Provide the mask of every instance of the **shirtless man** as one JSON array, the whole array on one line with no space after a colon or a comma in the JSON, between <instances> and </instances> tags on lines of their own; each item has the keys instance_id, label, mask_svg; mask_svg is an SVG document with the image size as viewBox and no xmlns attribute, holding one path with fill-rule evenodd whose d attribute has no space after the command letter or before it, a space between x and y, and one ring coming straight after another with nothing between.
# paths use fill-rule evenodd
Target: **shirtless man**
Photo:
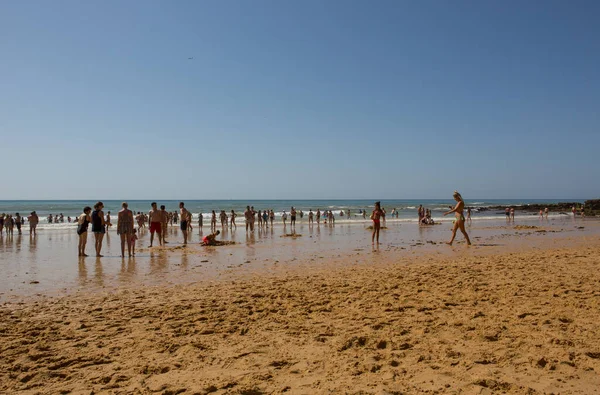
<instances>
[{"instance_id":1,"label":"shirtless man","mask_svg":"<svg viewBox=\"0 0 600 395\"><path fill-rule=\"evenodd\" d=\"M320 209L318 209L316 213L316 221L318 225L320 224L321 214Z\"/></svg>"},{"instance_id":2,"label":"shirtless man","mask_svg":"<svg viewBox=\"0 0 600 395\"><path fill-rule=\"evenodd\" d=\"M294 207L292 205L290 212L290 225L293 227L295 227L296 221L296 211Z\"/></svg>"},{"instance_id":3,"label":"shirtless man","mask_svg":"<svg viewBox=\"0 0 600 395\"><path fill-rule=\"evenodd\" d=\"M190 212L184 207L184 202L180 202L179 204L180 210L180 216L181 220L180 224L180 228L182 231L184 238L184 245L187 244L188 234L188 226L191 222L192 216Z\"/></svg>"},{"instance_id":4,"label":"shirtless man","mask_svg":"<svg viewBox=\"0 0 600 395\"><path fill-rule=\"evenodd\" d=\"M251 219L252 215L251 213L250 206L247 206L247 208L245 212L244 213L246 227L246 231L247 233L251 226Z\"/></svg>"},{"instance_id":5,"label":"shirtless man","mask_svg":"<svg viewBox=\"0 0 600 395\"><path fill-rule=\"evenodd\" d=\"M254 227L256 219L256 216L257 212L255 211L253 206L251 206L251 227L250 225L251 231L254 231Z\"/></svg>"},{"instance_id":6,"label":"shirtless man","mask_svg":"<svg viewBox=\"0 0 600 395\"><path fill-rule=\"evenodd\" d=\"M161 227L163 214L157 207L157 203L152 201L151 205L152 209L148 212L148 219L151 236L150 237L150 245L149 247L153 247L154 233L158 233L158 237L159 243L162 247Z\"/></svg>"},{"instance_id":7,"label":"shirtless man","mask_svg":"<svg viewBox=\"0 0 600 395\"><path fill-rule=\"evenodd\" d=\"M33 211L28 218L28 220L30 227L30 234L37 235L36 230L37 226L39 222L39 218L36 213L37 212Z\"/></svg>"},{"instance_id":8,"label":"shirtless man","mask_svg":"<svg viewBox=\"0 0 600 395\"><path fill-rule=\"evenodd\" d=\"M544 211L545 217L547 219L548 219L549 211L550 210L546 207Z\"/></svg>"},{"instance_id":9,"label":"shirtless man","mask_svg":"<svg viewBox=\"0 0 600 395\"><path fill-rule=\"evenodd\" d=\"M166 210L165 204L160 206L161 216L162 214L161 221L161 235L162 243L163 245L168 243L166 240L166 236L168 229L167 224L168 226L168 214L169 214Z\"/></svg>"},{"instance_id":10,"label":"shirtless man","mask_svg":"<svg viewBox=\"0 0 600 395\"><path fill-rule=\"evenodd\" d=\"M312 209L309 210L308 219L309 225L313 225L314 224L313 215Z\"/></svg>"}]
</instances>

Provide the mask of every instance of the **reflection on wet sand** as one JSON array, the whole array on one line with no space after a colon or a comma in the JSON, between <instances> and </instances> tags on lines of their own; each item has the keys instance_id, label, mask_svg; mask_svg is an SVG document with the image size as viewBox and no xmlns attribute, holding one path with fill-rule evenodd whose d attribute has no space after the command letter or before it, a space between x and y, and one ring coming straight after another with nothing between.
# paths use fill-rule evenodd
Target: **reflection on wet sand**
<instances>
[{"instance_id":1,"label":"reflection on wet sand","mask_svg":"<svg viewBox=\"0 0 600 395\"><path fill-rule=\"evenodd\" d=\"M168 229L168 244L164 247L147 248L150 232L141 228L136 246L136 256L131 259L120 258L120 242L112 243L113 234L106 234L102 258L77 258L77 235L72 231L50 230L40 231L37 236L24 237L15 235L0 237L0 266L5 274L0 280L0 301L15 297L43 293L49 295L67 292L92 291L103 288L136 286L140 284L157 285L168 283L185 283L215 279L219 276L258 270L278 270L288 266L297 267L307 262L314 264L326 264L329 260L347 257L349 262L376 262L376 256L362 261L360 255L376 253L381 256L392 253L409 254L432 253L439 254L493 253L495 248L514 248L531 243L541 243L558 235L583 237L597 234L598 221L590 220L573 222L573 218L546 220L539 226L537 218L518 225L505 226L504 221L474 221L469 227L475 245L469 249L460 241L453 249L443 245L450 232L450 225L421 226L388 222L381 234L381 245L372 247L369 230L362 224L297 224L295 230L296 237L282 237L292 230L290 226L277 226L248 232L241 226L236 230L224 228L219 240L236 242L230 246L203 247L199 243L206 231L199 229L192 233L190 243L186 246L181 245L181 232L176 226ZM94 247L88 241L89 255ZM93 276L88 272L93 269Z\"/></svg>"}]
</instances>

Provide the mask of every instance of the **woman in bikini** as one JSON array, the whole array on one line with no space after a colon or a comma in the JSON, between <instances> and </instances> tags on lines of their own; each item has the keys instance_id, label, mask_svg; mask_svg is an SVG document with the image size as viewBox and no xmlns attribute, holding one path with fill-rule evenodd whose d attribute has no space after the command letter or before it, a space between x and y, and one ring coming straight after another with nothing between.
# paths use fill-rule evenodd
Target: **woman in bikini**
<instances>
[{"instance_id":1,"label":"woman in bikini","mask_svg":"<svg viewBox=\"0 0 600 395\"><path fill-rule=\"evenodd\" d=\"M237 226L235 220L236 216L237 216L234 210L231 210L230 221L230 228L234 229L233 228L237 229Z\"/></svg>"},{"instance_id":2,"label":"woman in bikini","mask_svg":"<svg viewBox=\"0 0 600 395\"><path fill-rule=\"evenodd\" d=\"M124 257L125 248L125 244L127 244L129 256L130 258L132 255L132 237L131 237L134 233L134 224L133 213L128 208L128 203L124 202L122 204L122 210L118 212L117 225L117 232L121 239L121 256Z\"/></svg>"},{"instance_id":3,"label":"woman in bikini","mask_svg":"<svg viewBox=\"0 0 600 395\"><path fill-rule=\"evenodd\" d=\"M442 214L445 216L451 213L455 213L456 220L455 220L452 232L452 236L450 240L447 244L452 245L455 238L457 229L460 229L466 240L468 245L472 245L471 244L469 237L465 229L465 218L463 212L465 204L459 192L454 191L453 197L457 203L455 207L449 211Z\"/></svg>"},{"instance_id":4,"label":"woman in bikini","mask_svg":"<svg viewBox=\"0 0 600 395\"><path fill-rule=\"evenodd\" d=\"M372 244L376 243L375 242L375 237L379 245L380 221L381 219L384 214L381 208L380 203L378 200L376 203L375 201L375 209L372 213L370 218L373 222Z\"/></svg>"}]
</instances>

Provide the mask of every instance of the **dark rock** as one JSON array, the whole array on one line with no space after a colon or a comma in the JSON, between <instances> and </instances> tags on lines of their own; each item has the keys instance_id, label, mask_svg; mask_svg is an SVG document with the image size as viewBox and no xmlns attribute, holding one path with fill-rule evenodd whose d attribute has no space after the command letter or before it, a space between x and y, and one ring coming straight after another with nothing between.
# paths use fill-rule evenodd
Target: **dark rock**
<instances>
[{"instance_id":1,"label":"dark rock","mask_svg":"<svg viewBox=\"0 0 600 395\"><path fill-rule=\"evenodd\" d=\"M600 199L596 199L592 200L586 200L584 204L584 211L587 216L599 216L600 214Z\"/></svg>"}]
</instances>

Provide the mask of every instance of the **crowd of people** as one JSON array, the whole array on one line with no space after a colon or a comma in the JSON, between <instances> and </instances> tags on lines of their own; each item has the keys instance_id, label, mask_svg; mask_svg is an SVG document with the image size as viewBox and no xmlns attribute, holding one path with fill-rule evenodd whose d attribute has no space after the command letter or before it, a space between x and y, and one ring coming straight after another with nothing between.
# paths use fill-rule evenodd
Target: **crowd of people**
<instances>
[{"instance_id":1,"label":"crowd of people","mask_svg":"<svg viewBox=\"0 0 600 395\"><path fill-rule=\"evenodd\" d=\"M122 207L117 216L117 232L121 240L121 256L125 256L126 248L129 256L134 256L138 230L148 229L150 233L150 248L155 245L155 236L160 246L165 245L168 226L174 226L178 224L183 234L183 245L187 244L189 235L192 230L192 213L185 208L184 202L179 202L179 211L167 212L164 205L158 206L156 202L151 202L151 210L147 213L139 212L135 213L129 210L127 202L123 202ZM67 217L67 222L77 223L77 234L79 235L78 254L83 257L89 256L85 253L89 230L94 234L94 252L97 257L101 257L103 237L112 225L110 210L105 215L103 202L97 202L93 208L85 207L81 215L76 218ZM5 231L7 235L13 235L15 227L20 235L23 225L28 222L30 235L36 235L39 218L34 210L27 218L18 214L0 214L0 237ZM461 195L455 190L453 197L457 203L442 215L455 214L452 236L447 244L452 244L459 229L464 236L469 246L471 243L464 224L471 221L471 207L466 207ZM255 210L253 206L247 206L244 215L246 233L273 227L276 215L273 209ZM331 225L335 224L336 217L332 210L311 210L307 212L309 226L322 223ZM380 227L385 224L386 212L377 201L370 217L373 222L372 243L379 242ZM302 219L306 213L292 206L288 212L284 210L281 219L285 228L288 222L294 232L297 219ZM210 215L210 234L202 238L204 245L215 245L217 236L222 232L217 229L217 213L213 209ZM218 216L222 229L237 229L236 219L239 215L233 210L229 213L221 209ZM417 210L419 225L435 225L431 210L420 205ZM61 213L57 215L48 215L48 223L65 223L65 216ZM515 209L508 206L505 210L507 221L514 221ZM339 211L339 217L351 219L351 210ZM198 226L201 233L204 223L203 213L198 213ZM356 215L366 220L367 210L359 209ZM579 210L572 207L573 216L584 215L583 208ZM548 218L549 209L539 211L540 218ZM398 218L400 211L395 208L390 213L392 218Z\"/></svg>"}]
</instances>

